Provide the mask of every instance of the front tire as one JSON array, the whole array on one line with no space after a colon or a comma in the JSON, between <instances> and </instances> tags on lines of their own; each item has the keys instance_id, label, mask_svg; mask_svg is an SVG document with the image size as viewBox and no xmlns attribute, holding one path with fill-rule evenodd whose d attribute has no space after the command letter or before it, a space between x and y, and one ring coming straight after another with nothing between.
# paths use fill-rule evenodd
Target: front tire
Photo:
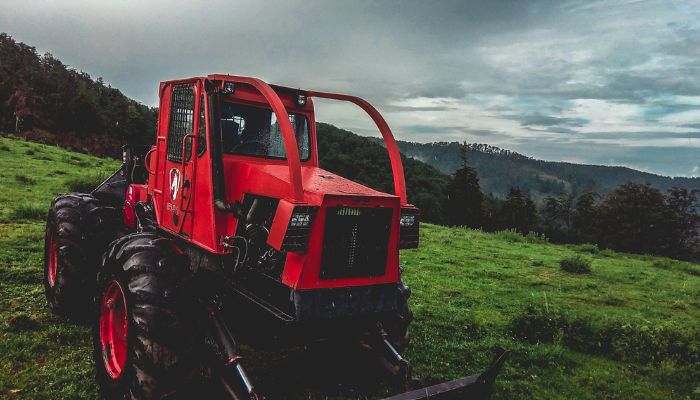
<instances>
[{"instance_id":1,"label":"front tire","mask_svg":"<svg viewBox=\"0 0 700 400\"><path fill-rule=\"evenodd\" d=\"M103 270L98 277L98 288L96 302L98 313L93 328L94 360L101 397L105 399L171 399L192 398L190 391L199 375L197 356L203 343L199 329L202 324L196 321L195 297L191 296L188 284L189 270L189 257L171 240L154 233L139 233L126 236L112 244L105 257Z\"/></svg>"},{"instance_id":2,"label":"front tire","mask_svg":"<svg viewBox=\"0 0 700 400\"><path fill-rule=\"evenodd\" d=\"M119 212L116 208L107 206L91 195L79 193L69 193L57 196L52 203L48 213L45 238L44 275L44 287L48 305L52 313L81 321L91 310L96 276L103 252L109 243L116 238L119 225Z\"/></svg>"}]
</instances>

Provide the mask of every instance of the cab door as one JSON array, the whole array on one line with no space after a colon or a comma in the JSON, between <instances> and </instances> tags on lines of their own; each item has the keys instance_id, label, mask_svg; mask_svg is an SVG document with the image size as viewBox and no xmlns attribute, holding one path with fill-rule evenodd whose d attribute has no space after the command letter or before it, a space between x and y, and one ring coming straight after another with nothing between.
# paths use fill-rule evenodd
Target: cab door
<instances>
[{"instance_id":1,"label":"cab door","mask_svg":"<svg viewBox=\"0 0 700 400\"><path fill-rule=\"evenodd\" d=\"M196 134L200 118L194 118L199 114L201 85L196 81L187 83L179 83L171 86L169 115L168 119L167 136L165 143L165 155L164 166L161 170L161 184L162 202L160 222L162 227L172 232L190 238L192 230L194 186L195 171L197 166L197 157L193 156L193 152L196 147Z\"/></svg>"}]
</instances>

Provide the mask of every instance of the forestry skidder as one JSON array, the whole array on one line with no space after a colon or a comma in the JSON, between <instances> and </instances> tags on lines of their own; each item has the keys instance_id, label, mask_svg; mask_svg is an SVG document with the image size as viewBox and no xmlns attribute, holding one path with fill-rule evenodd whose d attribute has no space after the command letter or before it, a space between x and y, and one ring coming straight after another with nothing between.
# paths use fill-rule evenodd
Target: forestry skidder
<instances>
[{"instance_id":1,"label":"forestry skidder","mask_svg":"<svg viewBox=\"0 0 700 400\"><path fill-rule=\"evenodd\" d=\"M125 147L123 167L89 194L70 193L58 196L49 209L45 250L45 290L51 311L74 319L94 313L94 361L102 397L112 399L199 398L196 381L218 381L222 393L236 399L262 397L243 367L236 338L250 344L279 348L305 345L317 342L359 343L402 383L410 382L410 363L401 355L408 343L408 327L413 317L407 303L410 291L400 278L399 249L418 246L419 211L407 202L401 158L389 127L373 106L357 97L269 85L259 79L224 74L161 83L156 145L148 149ZM319 168L312 97L353 102L369 114L382 133L391 161L395 194L378 192ZM485 373L395 395L396 400L464 396L487 397L506 354L502 350Z\"/></svg>"}]
</instances>

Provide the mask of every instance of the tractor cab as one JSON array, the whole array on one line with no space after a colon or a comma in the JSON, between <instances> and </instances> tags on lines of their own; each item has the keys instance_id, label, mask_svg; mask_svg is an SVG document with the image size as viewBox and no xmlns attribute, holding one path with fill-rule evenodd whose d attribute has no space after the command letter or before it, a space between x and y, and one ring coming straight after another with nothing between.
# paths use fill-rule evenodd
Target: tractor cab
<instances>
[{"instance_id":1,"label":"tractor cab","mask_svg":"<svg viewBox=\"0 0 700 400\"><path fill-rule=\"evenodd\" d=\"M132 189L140 194L140 200L151 199L157 226L214 255L232 255L235 263L252 275L264 275L269 285L282 284L286 290L278 290L285 299L270 304L292 320L344 317L391 312L397 308L397 285L399 281L398 248L416 247L418 243L418 210L407 203L401 160L391 132L381 116L371 105L358 98L269 85L257 79L222 75L211 76L164 82L160 88L160 112L156 145L147 153L148 184ZM382 131L391 160L396 192L391 194L376 191L320 168L314 116L314 96L354 102L367 111ZM317 294L322 293L339 305L336 311L315 307ZM384 300L363 306L349 300L367 292ZM314 293L314 289L340 289ZM239 253L243 242L246 255Z\"/></svg>"}]
</instances>

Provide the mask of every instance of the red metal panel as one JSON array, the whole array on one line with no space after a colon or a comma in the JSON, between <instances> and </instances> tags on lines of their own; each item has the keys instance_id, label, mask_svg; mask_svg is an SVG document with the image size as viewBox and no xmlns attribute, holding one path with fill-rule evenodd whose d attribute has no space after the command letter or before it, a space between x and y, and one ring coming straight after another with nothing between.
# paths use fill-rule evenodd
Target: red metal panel
<instances>
[{"instance_id":1,"label":"red metal panel","mask_svg":"<svg viewBox=\"0 0 700 400\"><path fill-rule=\"evenodd\" d=\"M279 251L280 251L292 215L294 210L294 204L284 200L280 200L274 218L267 241L269 245Z\"/></svg>"}]
</instances>

